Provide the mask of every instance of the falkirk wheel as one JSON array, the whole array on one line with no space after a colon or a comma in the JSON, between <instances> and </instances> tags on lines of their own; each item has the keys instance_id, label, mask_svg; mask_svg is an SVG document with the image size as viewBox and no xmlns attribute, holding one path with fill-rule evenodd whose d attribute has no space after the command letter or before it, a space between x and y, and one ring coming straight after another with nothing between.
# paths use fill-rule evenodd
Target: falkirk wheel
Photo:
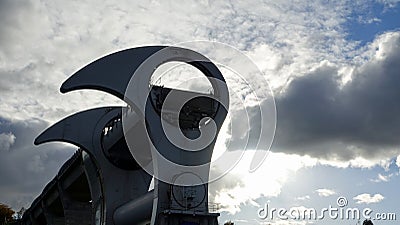
<instances>
[{"instance_id":1,"label":"falkirk wheel","mask_svg":"<svg viewBox=\"0 0 400 225\"><path fill-rule=\"evenodd\" d=\"M194 51L184 48L164 46L148 46L123 50L103 57L80 69L62 84L61 93L84 89L93 89L103 91L116 96L127 103L127 107L102 107L79 112L63 119L50 127L36 138L35 144L58 141L71 143L79 147L75 154L64 164L54 179L48 183L42 192L23 215L22 224L42 225L47 224L146 225L174 224L179 225L216 225L219 214L208 200L208 182L211 158L217 135L227 114L229 102L228 90L221 72L209 59ZM200 70L206 77L213 88L213 93L207 94L154 85L150 85L150 79L156 68L167 62L184 62ZM153 178L154 190L148 188Z\"/></svg>"}]
</instances>

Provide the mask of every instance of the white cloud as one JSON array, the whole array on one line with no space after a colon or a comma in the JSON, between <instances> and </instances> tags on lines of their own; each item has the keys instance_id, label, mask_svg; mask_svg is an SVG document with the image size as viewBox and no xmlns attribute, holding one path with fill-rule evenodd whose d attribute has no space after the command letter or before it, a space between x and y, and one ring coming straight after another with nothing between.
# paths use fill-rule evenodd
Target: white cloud
<instances>
[{"instance_id":1,"label":"white cloud","mask_svg":"<svg viewBox=\"0 0 400 225\"><path fill-rule=\"evenodd\" d=\"M365 19L361 17L359 17L359 23L365 24L380 23L382 20L376 17L372 18Z\"/></svg>"},{"instance_id":2,"label":"white cloud","mask_svg":"<svg viewBox=\"0 0 400 225\"><path fill-rule=\"evenodd\" d=\"M395 7L400 1L400 0L378 0L378 2L380 2L384 4L385 6L390 7Z\"/></svg>"},{"instance_id":3,"label":"white cloud","mask_svg":"<svg viewBox=\"0 0 400 225\"><path fill-rule=\"evenodd\" d=\"M333 195L337 193L333 190L329 189L322 188L324 189L317 189L316 192L317 192L319 196L324 197L332 196Z\"/></svg>"},{"instance_id":4,"label":"white cloud","mask_svg":"<svg viewBox=\"0 0 400 225\"><path fill-rule=\"evenodd\" d=\"M397 156L396 160L396 164L399 169L400 167L400 155L398 156Z\"/></svg>"},{"instance_id":5,"label":"white cloud","mask_svg":"<svg viewBox=\"0 0 400 225\"><path fill-rule=\"evenodd\" d=\"M394 176L396 174L390 173L392 174L386 175L386 176L379 173L377 177L378 178L372 179L371 180L371 181L377 183L383 182L387 182L391 179L390 178Z\"/></svg>"},{"instance_id":6,"label":"white cloud","mask_svg":"<svg viewBox=\"0 0 400 225\"><path fill-rule=\"evenodd\" d=\"M10 132L8 133L0 133L0 150L6 151L10 150L10 148L14 143L16 138L14 134Z\"/></svg>"},{"instance_id":7,"label":"white cloud","mask_svg":"<svg viewBox=\"0 0 400 225\"><path fill-rule=\"evenodd\" d=\"M349 160L337 159L320 159L319 162L322 165L333 166L339 168L357 168L370 169L376 166L382 167L386 170L389 168L391 160L391 156L389 154L388 156L380 157L376 158L368 159L361 157L357 157L353 159ZM380 158L382 157L383 159Z\"/></svg>"},{"instance_id":8,"label":"white cloud","mask_svg":"<svg viewBox=\"0 0 400 225\"><path fill-rule=\"evenodd\" d=\"M235 168L231 171L229 175L215 182L210 184L211 201L217 202L221 204L222 210L234 214L240 211L240 208L244 205L253 205L258 206L257 199L263 196L268 197L279 196L282 187L290 177L294 175L298 170L316 165L317 160L309 157L302 157L294 155L289 155L281 153L276 153L270 152L266 160L259 169L252 173L248 173L250 164L254 151L247 151L242 159ZM229 187L223 186L223 184L234 182ZM232 175L237 181L233 182Z\"/></svg>"},{"instance_id":9,"label":"white cloud","mask_svg":"<svg viewBox=\"0 0 400 225\"><path fill-rule=\"evenodd\" d=\"M356 200L356 203L359 204L364 204L362 203L368 204L373 203L377 203L381 202L384 198L385 197L380 194L376 194L372 196L370 195L372 194L363 193L365 194L361 194L354 197L353 200Z\"/></svg>"},{"instance_id":10,"label":"white cloud","mask_svg":"<svg viewBox=\"0 0 400 225\"><path fill-rule=\"evenodd\" d=\"M378 174L378 179L382 181L387 182L389 181L390 175L389 176L385 176L381 174Z\"/></svg>"},{"instance_id":11,"label":"white cloud","mask_svg":"<svg viewBox=\"0 0 400 225\"><path fill-rule=\"evenodd\" d=\"M310 198L310 196L308 195L304 195L306 196L301 196L296 198L296 200L305 201L305 200L309 200Z\"/></svg>"}]
</instances>

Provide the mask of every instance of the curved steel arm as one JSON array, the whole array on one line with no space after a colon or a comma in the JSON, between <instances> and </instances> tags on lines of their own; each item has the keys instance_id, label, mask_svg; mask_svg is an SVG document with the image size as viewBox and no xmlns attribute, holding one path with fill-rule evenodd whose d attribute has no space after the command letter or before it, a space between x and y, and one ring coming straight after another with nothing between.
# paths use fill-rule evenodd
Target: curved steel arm
<instances>
[{"instance_id":1,"label":"curved steel arm","mask_svg":"<svg viewBox=\"0 0 400 225\"><path fill-rule=\"evenodd\" d=\"M62 93L83 89L91 89L103 91L114 95L124 101L127 88L134 74L147 59L151 71L139 71L145 73L150 72L150 74L140 74L141 80L146 82L146 87L139 85L140 88L148 88L147 85L149 84L151 75L158 66L171 61L185 62L197 68L208 78L214 78L225 83L225 80L218 68L205 56L192 50L178 47L160 46L147 46L124 50L110 54L98 59L82 68L75 73L63 83L60 89ZM216 94L220 91L224 96L227 92L227 88L216 84L213 80L210 80ZM142 93L144 90L138 90L138 93Z\"/></svg>"},{"instance_id":2,"label":"curved steel arm","mask_svg":"<svg viewBox=\"0 0 400 225\"><path fill-rule=\"evenodd\" d=\"M91 89L103 91L114 95L123 100L126 88L133 74L136 70L145 60L158 51L166 47L164 46L150 46L146 47L133 48L116 52L98 59L82 68L65 81L59 90L63 93L69 92L74 90L87 89Z\"/></svg>"},{"instance_id":3,"label":"curved steel arm","mask_svg":"<svg viewBox=\"0 0 400 225\"><path fill-rule=\"evenodd\" d=\"M93 151L93 139L95 135L97 126L101 118L109 112L113 110L117 110L121 113L122 107L102 107L79 112L69 116L58 122L44 131L35 139L34 144L37 145L48 142L56 141L60 141L70 143L78 146L87 151Z\"/></svg>"}]
</instances>

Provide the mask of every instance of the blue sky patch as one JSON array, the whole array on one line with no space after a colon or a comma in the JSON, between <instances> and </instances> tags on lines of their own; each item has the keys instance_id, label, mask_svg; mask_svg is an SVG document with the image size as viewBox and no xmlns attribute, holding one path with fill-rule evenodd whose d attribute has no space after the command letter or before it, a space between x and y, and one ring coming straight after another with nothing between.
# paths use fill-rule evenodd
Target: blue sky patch
<instances>
[{"instance_id":1,"label":"blue sky patch","mask_svg":"<svg viewBox=\"0 0 400 225\"><path fill-rule=\"evenodd\" d=\"M393 30L397 30L400 26L400 4L397 3L394 7L389 7L379 3L376 3L360 11L359 10L355 10L345 24L345 29L347 33L347 39L355 41L359 41L363 44L373 41L376 36L385 32Z\"/></svg>"}]
</instances>

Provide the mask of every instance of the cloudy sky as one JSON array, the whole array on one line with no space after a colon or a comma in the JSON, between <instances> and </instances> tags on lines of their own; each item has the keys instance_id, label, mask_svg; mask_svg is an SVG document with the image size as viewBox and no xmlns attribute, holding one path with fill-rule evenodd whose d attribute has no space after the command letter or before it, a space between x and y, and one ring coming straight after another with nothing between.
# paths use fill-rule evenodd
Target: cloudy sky
<instances>
[{"instance_id":1,"label":"cloudy sky","mask_svg":"<svg viewBox=\"0 0 400 225\"><path fill-rule=\"evenodd\" d=\"M264 220L257 218L257 210L267 204L272 207L289 209L295 207L301 209L314 207L319 210L330 205L337 206L336 199L341 196L346 197L349 205L362 209L368 207L380 213L396 212L400 218L398 193L400 158L400 100L400 4L398 0L384 0L292 1L288 0L239 2L233 1L115 1L46 1L2 0L0 6L0 200L18 210L22 206L27 207L56 173L64 161L73 154L75 147L57 143L33 147L33 139L50 124L72 113L93 107L125 104L115 97L96 91L79 91L61 95L59 86L74 72L95 59L117 50L146 45L165 45L197 40L217 41L231 46L248 55L263 72L274 93L277 113L277 128L274 142L265 163L254 173L246 173L251 157L246 156L228 175L211 186L211 198L222 205L220 221L233 220L237 224L355 224L356 221L335 221L328 219L318 221ZM222 137L229 137L234 141L241 138L223 130ZM376 224L398 224L394 221L376 221ZM239 114L232 113L232 120L240 119ZM225 141L221 141L217 148L224 149ZM253 120L255 127L262 122Z\"/></svg>"}]
</instances>

